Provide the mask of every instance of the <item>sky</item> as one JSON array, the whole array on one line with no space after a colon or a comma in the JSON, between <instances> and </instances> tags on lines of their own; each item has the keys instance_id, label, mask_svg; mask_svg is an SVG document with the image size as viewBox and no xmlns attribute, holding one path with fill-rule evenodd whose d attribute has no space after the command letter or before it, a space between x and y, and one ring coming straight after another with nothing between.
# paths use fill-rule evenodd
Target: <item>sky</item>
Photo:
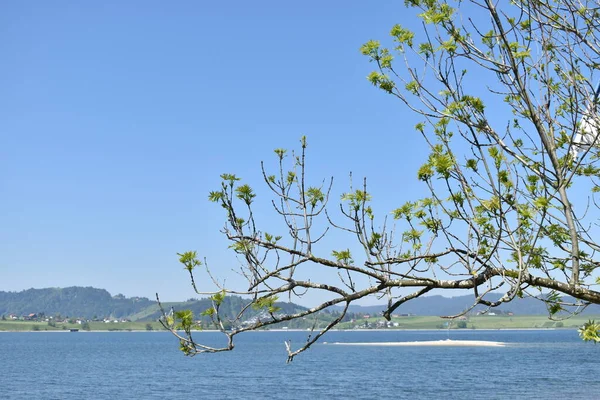
<instances>
[{"instance_id":1,"label":"sky","mask_svg":"<svg viewBox=\"0 0 600 400\"><path fill-rule=\"evenodd\" d=\"M399 101L372 87L365 78L374 67L358 50L369 39L386 39L393 24L411 25L415 19L400 2L316 1L290 2L272 1L176 2L143 1L59 2L13 2L4 5L0 18L0 171L0 291L18 291L30 288L81 286L103 287L113 294L152 297L158 292L163 300L182 300L195 296L176 253L196 249L219 276L234 283L238 278L231 271L234 260L220 231L226 219L220 207L206 200L209 191L219 188L221 172L235 173L255 188L263 205L271 201L261 182L260 161L275 167L273 148L297 149L301 135L307 135L309 176L315 182L335 176L333 205L346 190L350 171L359 183L366 176L378 210L384 215L408 200L405 195L419 189L415 170L426 154L417 150L422 144L412 129L417 120ZM258 216L267 223L276 216L265 207Z\"/></svg>"}]
</instances>

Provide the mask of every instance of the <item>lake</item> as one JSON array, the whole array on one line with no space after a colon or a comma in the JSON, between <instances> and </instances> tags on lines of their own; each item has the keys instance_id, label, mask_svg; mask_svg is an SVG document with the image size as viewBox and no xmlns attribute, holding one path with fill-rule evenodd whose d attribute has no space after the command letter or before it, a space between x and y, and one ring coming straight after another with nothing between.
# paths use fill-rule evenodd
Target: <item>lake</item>
<instances>
[{"instance_id":1,"label":"lake","mask_svg":"<svg viewBox=\"0 0 600 400\"><path fill-rule=\"evenodd\" d=\"M484 340L508 342L508 347L409 347L337 346L319 343L287 365L283 340L290 339L298 345L306 339L306 332L252 332L239 336L233 352L185 357L178 350L178 341L167 332L79 332L75 333L49 332L0 333L0 399L335 399L365 398L382 399L594 399L600 398L600 346L581 342L575 330L530 330L512 331L454 330L449 331L338 331L329 333L322 340L329 342L380 342L451 339ZM220 341L216 332L199 332L196 337L215 344Z\"/></svg>"}]
</instances>

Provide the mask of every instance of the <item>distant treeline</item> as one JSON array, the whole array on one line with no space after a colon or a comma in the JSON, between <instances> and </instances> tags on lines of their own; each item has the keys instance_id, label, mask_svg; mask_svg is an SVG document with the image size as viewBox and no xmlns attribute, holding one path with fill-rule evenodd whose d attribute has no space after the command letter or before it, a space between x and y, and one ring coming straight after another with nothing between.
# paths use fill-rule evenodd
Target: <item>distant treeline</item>
<instances>
[{"instance_id":1,"label":"distant treeline","mask_svg":"<svg viewBox=\"0 0 600 400\"><path fill-rule=\"evenodd\" d=\"M46 316L60 315L64 317L72 317L90 319L101 319L106 317L117 318L126 318L134 321L139 320L156 320L162 315L156 302L144 297L134 297L128 298L120 294L113 296L106 290L89 287L69 287L64 288L29 289L19 292L0 292L0 315L5 316L13 315L24 316L34 313L42 313ZM260 315L261 311L245 306L251 301L238 296L226 296L220 307L220 313L223 318L230 319L234 318L245 308L243 320L251 319ZM190 299L184 302L165 304L168 312L172 306L177 310L190 309L194 312L196 319L208 324L211 319L207 316L202 316L202 312L213 306L210 299ZM279 302L275 305L280 308L280 313L292 313L306 309L293 303Z\"/></svg>"},{"instance_id":2,"label":"distant treeline","mask_svg":"<svg viewBox=\"0 0 600 400\"><path fill-rule=\"evenodd\" d=\"M435 316L454 315L463 311L471 307L473 303L474 299L473 295L458 296L449 298L437 295L417 298L402 304L395 310L395 314L405 314L424 316ZM509 302L501 305L495 308L490 309L489 312L500 314L504 314L511 313L515 315L548 315L547 304L539 299L530 297L518 298L518 297ZM375 315L380 315L386 309L385 305L369 306L358 306L350 305L349 311L366 314ZM583 311L583 314L600 314L600 305L591 305ZM476 314L488 310L487 306L479 305L470 310L470 314ZM501 294L490 293L485 298L490 301L496 301L501 298ZM567 303L573 303L574 299L566 297L561 300ZM576 311L572 307L570 311Z\"/></svg>"},{"instance_id":3,"label":"distant treeline","mask_svg":"<svg viewBox=\"0 0 600 400\"><path fill-rule=\"evenodd\" d=\"M112 296L107 290L90 287L68 287L62 288L30 289L19 292L0 292L0 315L26 315L32 313L43 313L47 316L57 315L79 317L90 319L111 316L115 318L125 318L155 304L147 298L141 297L127 298L121 295Z\"/></svg>"},{"instance_id":4,"label":"distant treeline","mask_svg":"<svg viewBox=\"0 0 600 400\"><path fill-rule=\"evenodd\" d=\"M115 318L125 318L135 321L156 321L161 315L156 302L144 297L134 297L128 298L120 294L113 296L106 290L90 287L70 287L64 288L29 289L19 292L0 292L0 316L16 315L23 316L34 313L42 313L48 316L56 316L91 319L108 317ZM422 297L403 304L394 313L404 315L436 316L457 314L472 305L473 297L468 295L449 298L438 296ZM237 296L226 296L220 307L220 315L226 319L233 319L245 308L244 314L239 322L250 321L256 318L267 318L263 310L257 310L252 307L245 307L251 300ZM547 310L544 302L533 298L519 298L490 311L497 313L511 313L515 315L546 315ZM205 324L210 324L210 317L201 315L204 311L212 307L212 302L208 299L190 299L184 302L164 304L168 312L172 306L175 310L188 309L194 311L195 319ZM369 315L375 316L380 315L386 306L382 305L365 307L352 305L345 321ZM307 309L291 302L277 302L278 314L291 314ZM342 310L336 307L332 307L318 315L317 320L328 321ZM310 316L296 322L288 322L285 326L302 328L317 322ZM583 314L600 314L600 306L592 305ZM477 306L471 311L472 315L485 310L484 306Z\"/></svg>"}]
</instances>

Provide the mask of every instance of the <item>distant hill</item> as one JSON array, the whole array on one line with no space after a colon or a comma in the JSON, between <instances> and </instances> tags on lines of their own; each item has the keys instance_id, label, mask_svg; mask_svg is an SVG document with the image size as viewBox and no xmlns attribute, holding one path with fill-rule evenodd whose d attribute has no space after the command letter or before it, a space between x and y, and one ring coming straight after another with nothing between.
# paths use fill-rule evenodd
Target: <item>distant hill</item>
<instances>
[{"instance_id":1,"label":"distant hill","mask_svg":"<svg viewBox=\"0 0 600 400\"><path fill-rule=\"evenodd\" d=\"M167 313L172 305L177 310L184 309L188 309L192 311L198 320L206 322L210 321L210 317L201 315L203 311L213 307L212 301L207 298L181 303L166 303L162 305ZM233 319L243 310L250 300L237 296L226 296L223 302L220 306L219 311L222 318L229 319ZM306 310L306 308L293 303L285 302L276 302L275 305L281 309L277 313L290 314ZM156 320L162 315L157 305L155 305L145 311L150 311L147 315L139 316L134 315L131 319L150 320ZM242 320L246 320L251 319L261 314L262 310L256 310L249 306L243 313Z\"/></svg>"},{"instance_id":2,"label":"distant hill","mask_svg":"<svg viewBox=\"0 0 600 400\"><path fill-rule=\"evenodd\" d=\"M69 287L64 288L29 289L19 292L0 292L0 315L14 314L18 316L27 315L31 313L43 313L47 316L53 316L59 314L64 317L80 317L88 319L109 317L116 318L127 318L133 320L156 320L162 315L156 302L144 297L136 297L128 298L120 294L113 296L106 290L89 287ZM209 298L190 301L164 304L167 312L173 306L176 310L185 309L191 309L198 319L209 321L209 317L202 317L200 313L213 306ZM237 296L226 296L220 308L222 318L234 318L250 300ZM307 309L294 303L278 302L274 305L280 308L282 313L290 314ZM260 314L261 310L255 310L249 307L244 314L244 319L250 319Z\"/></svg>"},{"instance_id":3,"label":"distant hill","mask_svg":"<svg viewBox=\"0 0 600 400\"><path fill-rule=\"evenodd\" d=\"M121 295L112 296L107 290L90 287L68 287L62 288L30 289L19 292L0 292L0 315L6 315L10 314L23 315L31 313L43 313L48 316L59 314L63 316L90 318L97 317L108 317L123 318L136 313L156 303L144 297L137 297L127 298Z\"/></svg>"},{"instance_id":4,"label":"distant hill","mask_svg":"<svg viewBox=\"0 0 600 400\"><path fill-rule=\"evenodd\" d=\"M106 290L89 287L69 287L65 288L30 289L19 292L0 292L0 315L15 314L19 316L35 313L43 313L47 316L80 317L88 319L109 317L116 318L127 318L133 321L156 320L161 314L156 302L144 297L134 297L128 298L120 294L113 296ZM430 296L414 299L400 306L394 313L424 316L437 316L458 314L472 305L473 296L467 295L449 298L441 296ZM544 315L548 313L543 302L530 298L516 299L495 309L495 312L511 312L517 315ZM173 306L176 310L191 309L196 317L208 323L209 317L202 317L201 313L213 305L208 298L189 301L163 304L167 312ZM221 315L225 318L234 318L250 300L237 296L227 296L221 306ZM386 305L366 306L350 305L349 312L353 314L381 315ZM279 302L275 305L280 308L280 312L286 314L296 313L307 308L290 302ZM264 312L248 306L241 321L251 320ZM585 310L584 314L600 314L600 306L592 305ZM500 294L490 294L489 300L496 300L500 298ZM471 311L474 313L486 308L482 306L477 306ZM333 307L324 312L341 311L339 307ZM296 323L291 320L286 326L295 327Z\"/></svg>"},{"instance_id":5,"label":"distant hill","mask_svg":"<svg viewBox=\"0 0 600 400\"><path fill-rule=\"evenodd\" d=\"M433 316L454 315L459 313L472 306L474 299L472 295L458 296L450 298L436 295L422 297L409 301L401 305L395 310L394 314L410 314L424 316ZM516 298L509 303L503 304L489 311L492 312L511 312L517 315L544 315L548 313L545 303L537 299L531 298ZM386 305L364 306L352 305L348 308L350 312L374 315L375 314L380 314L386 309ZM590 305L582 314L600 314L600 305ZM497 301L503 295L492 293L485 297L490 301ZM470 312L475 313L486 309L486 306L478 305ZM570 301L567 297L563 301Z\"/></svg>"}]
</instances>

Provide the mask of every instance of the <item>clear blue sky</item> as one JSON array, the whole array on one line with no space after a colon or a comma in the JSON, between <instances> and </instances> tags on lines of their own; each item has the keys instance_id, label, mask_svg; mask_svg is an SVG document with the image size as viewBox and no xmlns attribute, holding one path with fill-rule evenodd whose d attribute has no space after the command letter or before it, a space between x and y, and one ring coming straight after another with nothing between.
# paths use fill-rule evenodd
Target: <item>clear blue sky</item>
<instances>
[{"instance_id":1,"label":"clear blue sky","mask_svg":"<svg viewBox=\"0 0 600 400\"><path fill-rule=\"evenodd\" d=\"M176 2L143 1L55 2L13 2L4 4L0 18L0 264L0 290L17 291L33 287L96 286L120 294L152 297L158 291L165 300L181 300L194 295L175 253L195 248L223 276L229 276L232 259L220 230L225 219L221 209L207 201L207 193L219 186L219 173L234 172L258 188L260 160L271 160L274 147L295 147L301 134L309 140L309 166L313 180L336 176L335 197L347 189L347 175L351 170L356 178L368 177L381 215L402 204L417 185L415 174L415 118L395 99L373 88L364 78L373 68L358 49L368 39L385 39L394 23L409 25L414 19L399 2L317 1L290 2L278 1Z\"/></svg>"}]
</instances>

